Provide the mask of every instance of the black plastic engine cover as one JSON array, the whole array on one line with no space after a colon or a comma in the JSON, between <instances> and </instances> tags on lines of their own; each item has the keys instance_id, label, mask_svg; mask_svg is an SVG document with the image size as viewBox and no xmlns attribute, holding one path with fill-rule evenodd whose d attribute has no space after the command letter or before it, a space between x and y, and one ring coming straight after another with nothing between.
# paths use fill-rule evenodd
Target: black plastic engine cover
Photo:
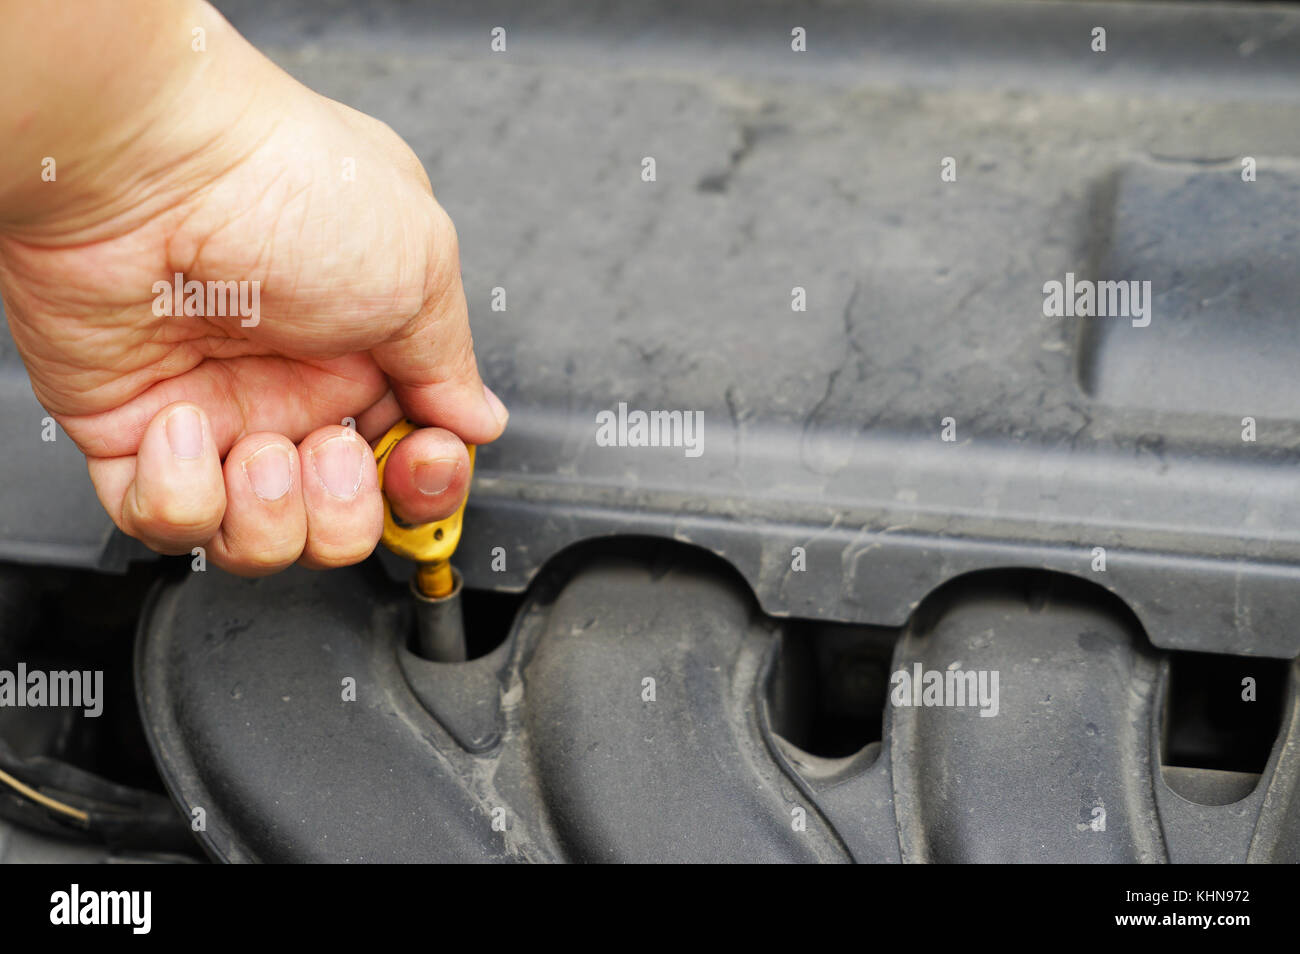
<instances>
[{"instance_id":1,"label":"black plastic engine cover","mask_svg":"<svg viewBox=\"0 0 1300 954\"><path fill-rule=\"evenodd\" d=\"M140 698L154 751L172 793L188 810L203 809L205 846L225 860L919 861L1014 861L1300 860L1296 667L1290 663L1273 690L1278 734L1256 774L1164 765L1169 661L1152 649L1129 613L1098 588L1037 574L978 575L933 595L903 631L776 622L762 614L744 582L715 560L676 544L648 543L564 560L537 582L500 647L471 662L439 665L409 653L410 597L374 566L326 575L297 571L257 582L199 573L160 588L147 616L136 655ZM859 672L850 695L875 706L878 739L866 728L834 757L802 750L809 714L836 690L808 675L807 652L819 644L831 647L829 672ZM978 709L887 704L869 673L874 658L882 675L915 669L999 672L996 718Z\"/></svg>"}]
</instances>

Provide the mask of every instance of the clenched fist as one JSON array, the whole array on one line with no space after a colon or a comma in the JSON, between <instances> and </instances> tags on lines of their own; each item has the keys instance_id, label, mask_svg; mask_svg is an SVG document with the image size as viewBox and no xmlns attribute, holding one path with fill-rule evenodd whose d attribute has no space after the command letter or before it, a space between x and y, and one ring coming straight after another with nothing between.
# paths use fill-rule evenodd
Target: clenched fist
<instances>
[{"instance_id":1,"label":"clenched fist","mask_svg":"<svg viewBox=\"0 0 1300 954\"><path fill-rule=\"evenodd\" d=\"M205 3L144 1L41 5L5 1L1 7L0 52L15 80L0 85L0 294L37 398L85 454L98 497L119 528L163 553L182 553L202 544L213 562L241 575L271 572L297 562L324 568L357 562L372 552L382 530L382 504L370 445L404 415L424 426L399 444L387 466L387 491L399 518L422 523L454 512L468 488L467 444L493 441L506 425L506 409L479 378L468 325L455 231L413 152L384 124L311 92L266 60Z\"/></svg>"}]
</instances>

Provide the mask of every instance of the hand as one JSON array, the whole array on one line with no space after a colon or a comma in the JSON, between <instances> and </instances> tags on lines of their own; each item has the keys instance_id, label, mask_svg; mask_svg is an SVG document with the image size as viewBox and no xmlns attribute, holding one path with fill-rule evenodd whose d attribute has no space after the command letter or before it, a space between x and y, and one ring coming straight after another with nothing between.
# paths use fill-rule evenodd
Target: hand
<instances>
[{"instance_id":1,"label":"hand","mask_svg":"<svg viewBox=\"0 0 1300 954\"><path fill-rule=\"evenodd\" d=\"M370 442L405 415L427 426L400 442L387 468L387 491L397 514L407 522L426 522L453 513L468 489L466 444L493 441L505 427L506 409L480 381L468 326L456 235L416 156L386 125L307 90L259 55L205 4L190 11L207 30L207 54L189 51L190 30L179 33L184 55L197 60L85 139L70 138L56 179L0 194L0 284L12 332L39 400L85 454L98 497L117 526L162 553L184 553L203 545L211 561L233 572L256 576L299 562L312 567L340 566L365 559L382 531L382 507ZM190 314L175 314L175 275L190 285ZM209 282L238 283L207 294Z\"/></svg>"}]
</instances>

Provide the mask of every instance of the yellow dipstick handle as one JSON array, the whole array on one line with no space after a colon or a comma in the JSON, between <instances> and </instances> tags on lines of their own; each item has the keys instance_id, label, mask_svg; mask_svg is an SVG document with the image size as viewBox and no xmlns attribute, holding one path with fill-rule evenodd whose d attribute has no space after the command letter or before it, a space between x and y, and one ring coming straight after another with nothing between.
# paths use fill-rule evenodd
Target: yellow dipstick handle
<instances>
[{"instance_id":1,"label":"yellow dipstick handle","mask_svg":"<svg viewBox=\"0 0 1300 954\"><path fill-rule=\"evenodd\" d=\"M465 500L451 516L442 520L415 526L405 526L397 522L386 494L383 498L384 518L382 541L392 552L417 562L416 586L424 596L437 599L450 595L454 587L454 577L449 563L461 537ZM382 491L388 455L400 440L418 428L410 420L403 420L389 429L375 448L379 482ZM475 446L468 445L471 478L475 457Z\"/></svg>"}]
</instances>

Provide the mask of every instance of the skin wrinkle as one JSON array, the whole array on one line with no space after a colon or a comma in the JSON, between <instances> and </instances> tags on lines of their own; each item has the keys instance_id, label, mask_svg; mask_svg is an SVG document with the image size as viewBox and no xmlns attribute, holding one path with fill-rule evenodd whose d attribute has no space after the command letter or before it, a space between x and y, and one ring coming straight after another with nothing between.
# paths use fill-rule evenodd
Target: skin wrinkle
<instances>
[{"instance_id":1,"label":"skin wrinkle","mask_svg":"<svg viewBox=\"0 0 1300 954\"><path fill-rule=\"evenodd\" d=\"M84 399L94 397L95 392L122 386L125 377L131 379L143 377L163 380L182 372L169 373L156 365L167 360L169 353L138 366L139 353L149 342L132 342L120 348L111 348L111 341L116 329L106 328L93 328L76 337L76 343L99 357L99 367L88 366L83 362L74 363L60 359L57 351L42 358L41 363L48 371L53 364L60 364L66 369L62 375L65 390L72 390ZM82 415L56 410L64 403L47 394L41 401L56 417L76 418ZM148 390L152 383L136 387L129 384L124 389L131 393L125 403ZM105 367L110 351L118 356L112 362L118 367ZM110 346L94 345L95 339L109 338ZM138 362L136 367L124 366L133 358Z\"/></svg>"},{"instance_id":2,"label":"skin wrinkle","mask_svg":"<svg viewBox=\"0 0 1300 954\"><path fill-rule=\"evenodd\" d=\"M153 180L167 181L178 167L184 169L191 178L177 185L177 196L171 205L148 210L140 225L155 221L172 209L192 199L202 199L209 186L223 178L247 156L256 152L280 124L280 118L274 117L264 134L250 136L246 124L255 121L257 102L265 95L260 85L254 81L225 126L220 124L188 149L179 151L150 171L146 164L143 178L128 162L121 166L128 172L118 190L104 190L105 202L110 206L115 201L123 207L120 216L129 221L132 215L138 215L140 202L132 201L122 202L125 192L143 187ZM180 83L162 84L138 111L140 117L135 126L112 137L99 151L101 156L129 155L133 144L160 139L167 144L174 117L191 112L193 103L204 101L210 84L222 84L222 74L208 75L217 70L217 58L186 55L179 59L189 66ZM228 161L209 170L205 179L202 163L227 152L233 153ZM287 74L258 56L259 73L269 71L287 79ZM95 217L91 219L101 227L118 216ZM115 167L101 158L95 165L108 170ZM77 243L55 242L60 245L75 247ZM201 173L197 181L192 178L195 172ZM106 238L120 237L111 233Z\"/></svg>"},{"instance_id":3,"label":"skin wrinkle","mask_svg":"<svg viewBox=\"0 0 1300 954\"><path fill-rule=\"evenodd\" d=\"M94 244L102 240L117 238L149 223L202 191L203 183L184 183L185 188L178 187L174 205L149 210L137 225L130 225L130 216L140 216L140 201L130 201L130 192L137 191L148 196L147 182L166 179L177 166L188 167L195 158L212 156L216 152L214 145L228 135L228 130L217 129L208 139L177 155L173 162L142 173L127 168L127 176L117 190L106 190L97 205L94 199L75 210L81 220L63 227L57 219L40 223L41 228L25 240L34 246L51 246L74 249L81 245ZM134 130L124 132L98 150L98 158L94 153L80 160L72 160L74 173L79 163L92 169L120 171L111 161L105 162L102 157L128 154L132 143L152 140L151 132L164 117L186 108L183 104L196 79L191 76L184 89L178 91L167 105L154 107L152 115L143 116ZM95 235L94 230L103 229L119 217L125 217L127 232ZM114 210L115 205L122 208L117 214L101 215L103 209ZM79 233L88 230L93 233L79 242L75 240ZM12 235L23 236L22 222L12 231ZM220 178L225 172L219 168L212 174L212 179ZM211 67L200 62L198 72L204 72ZM156 99L141 111L147 113Z\"/></svg>"},{"instance_id":4,"label":"skin wrinkle","mask_svg":"<svg viewBox=\"0 0 1300 954\"><path fill-rule=\"evenodd\" d=\"M467 326L455 228L436 202L421 163L391 130L371 118L313 94L256 53L209 7L193 8L221 55L193 60L184 34L180 59L202 65L145 99L137 77L119 78L116 107L135 111L116 126L104 113L59 166L59 186L28 185L15 214L0 195L0 275L16 343L40 400L86 456L97 495L120 528L169 553L207 545L211 562L236 572L263 573L266 562L296 556L306 566L342 565L366 557L377 542L383 515L372 459L367 454L363 488L352 500L323 502L294 487L307 529L280 520L293 506L270 509L251 492L243 462L274 435L304 455L354 416L361 439L373 440L404 414L442 427L418 430L397 447L394 475L422 460L465 455L462 441L490 442L502 427L484 398ZM260 324L244 328L238 316L154 316L152 287L163 273L170 280L260 281ZM203 454L178 464L167 441L166 420L178 400L200 407L207 424ZM150 29L126 16L115 28L114 70L165 70L169 55L150 61L119 54ZM394 509L430 521L454 511L465 488L461 480L453 497L422 501L404 484L395 490ZM0 34L0 54L50 63L37 32L20 45ZM364 178L355 188L331 179L340 155L355 156ZM157 20L170 22L175 7L149 0L120 0L131 7L149 3ZM62 86L79 89L76 61L59 66ZM102 164L88 182L77 181L72 171ZM34 215L48 197L65 199L49 214ZM59 29L85 29L83 19L69 15ZM41 114L75 117L75 111L54 109ZM150 49L169 47L153 33Z\"/></svg>"},{"instance_id":5,"label":"skin wrinkle","mask_svg":"<svg viewBox=\"0 0 1300 954\"><path fill-rule=\"evenodd\" d=\"M199 267L199 261L205 248L225 230L233 227L243 218L256 212L261 203L269 194L279 180L287 174L287 170L280 170L267 182L253 201L236 208L231 217L217 226L204 230L196 248L190 259L187 267L180 267L178 260L179 256L172 250L178 235L183 234L185 224L195 215L207 208L206 204L198 203L191 215L181 222L168 240L165 247L169 267L186 275L204 273ZM277 208L277 219L272 221L268 235L273 239L279 216L283 213L283 208ZM219 180L215 180L210 191L215 191ZM255 264L261 263L260 252Z\"/></svg>"},{"instance_id":6,"label":"skin wrinkle","mask_svg":"<svg viewBox=\"0 0 1300 954\"><path fill-rule=\"evenodd\" d=\"M229 406L234 407L239 414L240 424L237 434L231 446L250 432L247 409L244 403L242 391L237 387L232 370L225 362L214 363L214 368L219 374ZM228 448L218 446L219 452L224 453Z\"/></svg>"}]
</instances>

